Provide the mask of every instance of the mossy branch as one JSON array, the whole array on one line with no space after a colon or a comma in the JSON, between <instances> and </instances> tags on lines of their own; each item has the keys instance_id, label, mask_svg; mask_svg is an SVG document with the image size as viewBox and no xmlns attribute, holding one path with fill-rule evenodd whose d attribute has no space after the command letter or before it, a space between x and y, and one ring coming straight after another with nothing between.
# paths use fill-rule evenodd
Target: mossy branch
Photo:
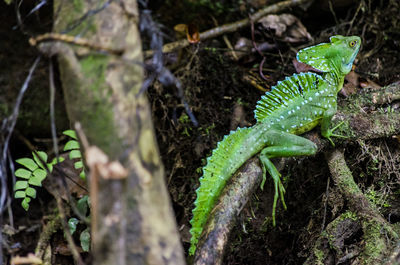
<instances>
[{"instance_id":1,"label":"mossy branch","mask_svg":"<svg viewBox=\"0 0 400 265\"><path fill-rule=\"evenodd\" d=\"M128 173L125 179L116 179L109 175L91 173L92 184L96 185L96 194L92 194L95 189L91 188L91 200L92 242L93 264L184 264L183 252L164 179L164 171L159 154L153 128L150 108L145 94L140 94L144 76L140 34L137 25L139 12L136 1L109 1L104 3L102 10L89 18L85 15L94 10L93 1L85 0L75 1L54 1L54 10L57 16L54 20L53 33L67 32L71 36L79 36L87 41L71 45L67 42L53 41L42 42L38 45L51 44L48 53L57 54L60 74L68 115L72 124L80 123L82 130L90 146L96 146L106 157L106 161L118 161ZM81 47L86 43L96 43L100 47L108 47L99 51L94 47ZM104 50L121 52L108 54Z\"/></svg>"},{"instance_id":2,"label":"mossy branch","mask_svg":"<svg viewBox=\"0 0 400 265\"><path fill-rule=\"evenodd\" d=\"M360 220L363 232L364 248L360 256L362 260L360 264L376 264L381 262L387 255L391 247L391 242L387 239L388 236L393 239L398 239L399 237L392 227L381 215L378 211L375 205L373 205L361 191L355 182L351 172L346 163L343 152L337 149L327 153L326 157L331 174L335 184L348 203L350 208L357 216Z\"/></svg>"}]
</instances>

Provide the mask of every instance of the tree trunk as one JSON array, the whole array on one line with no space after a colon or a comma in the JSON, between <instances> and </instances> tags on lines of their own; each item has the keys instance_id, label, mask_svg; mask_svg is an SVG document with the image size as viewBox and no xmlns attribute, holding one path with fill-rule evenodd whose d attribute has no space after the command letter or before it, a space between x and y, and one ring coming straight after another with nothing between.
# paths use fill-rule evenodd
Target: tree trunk
<instances>
[{"instance_id":1,"label":"tree trunk","mask_svg":"<svg viewBox=\"0 0 400 265\"><path fill-rule=\"evenodd\" d=\"M138 96L143 77L141 41L137 26L139 15L136 2L127 0L114 1L78 0L76 1L54 1L55 18L54 23L54 32L67 34L71 36L79 36L80 42L75 38L76 45L67 44L63 41L51 44L50 52L57 53L63 89L69 118L72 123L80 122L84 134L87 138L89 145L98 147L108 156L109 161L119 161L128 172L127 178L121 180L98 176L91 170L91 180L98 188L98 192L91 195L92 205L92 241L94 264L184 264L183 253L169 197L164 180L164 171L156 144L148 101L144 95Z\"/></svg>"}]
</instances>

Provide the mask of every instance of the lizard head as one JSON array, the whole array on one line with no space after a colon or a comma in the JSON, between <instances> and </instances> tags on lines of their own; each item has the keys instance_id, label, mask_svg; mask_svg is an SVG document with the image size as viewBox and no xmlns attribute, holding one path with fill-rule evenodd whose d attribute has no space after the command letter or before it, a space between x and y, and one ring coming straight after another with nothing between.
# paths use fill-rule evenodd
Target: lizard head
<instances>
[{"instance_id":1,"label":"lizard head","mask_svg":"<svg viewBox=\"0 0 400 265\"><path fill-rule=\"evenodd\" d=\"M354 60L359 50L361 45L361 41L360 37L356 36L342 37L344 36L334 36L330 38L331 45L336 51L337 56L335 57L334 61L342 74L345 75L351 71Z\"/></svg>"},{"instance_id":2,"label":"lizard head","mask_svg":"<svg viewBox=\"0 0 400 265\"><path fill-rule=\"evenodd\" d=\"M297 54L297 60L301 62L311 66L317 70L323 72L330 72L335 71L342 75L345 75L351 71L352 65L361 45L361 39L357 36L351 36L347 37L338 35L330 37L330 43L323 43L300 50Z\"/></svg>"}]
</instances>

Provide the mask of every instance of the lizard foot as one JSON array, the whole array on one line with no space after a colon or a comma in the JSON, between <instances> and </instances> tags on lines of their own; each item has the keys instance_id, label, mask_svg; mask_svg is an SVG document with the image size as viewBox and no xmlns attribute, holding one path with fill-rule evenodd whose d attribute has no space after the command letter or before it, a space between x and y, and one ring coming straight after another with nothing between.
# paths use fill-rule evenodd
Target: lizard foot
<instances>
[{"instance_id":1,"label":"lizard foot","mask_svg":"<svg viewBox=\"0 0 400 265\"><path fill-rule=\"evenodd\" d=\"M338 128L343 125L345 121L343 121L341 122L333 128L328 130L325 135L323 135L325 138L329 140L333 147L334 146L335 146L334 142L332 141L331 137L344 138L348 138L348 136L341 135L337 134L334 134L333 131L334 131Z\"/></svg>"},{"instance_id":2,"label":"lizard foot","mask_svg":"<svg viewBox=\"0 0 400 265\"><path fill-rule=\"evenodd\" d=\"M261 160L263 165L262 170L263 168L263 179L260 187L262 191L266 180L266 174L267 170L273 179L274 183L275 191L273 205L272 214L273 226L276 226L276 220L275 216L277 203L279 197L281 198L282 204L286 211L287 207L284 198L285 189L281 181L281 174L277 171L275 167L269 159L261 156Z\"/></svg>"}]
</instances>

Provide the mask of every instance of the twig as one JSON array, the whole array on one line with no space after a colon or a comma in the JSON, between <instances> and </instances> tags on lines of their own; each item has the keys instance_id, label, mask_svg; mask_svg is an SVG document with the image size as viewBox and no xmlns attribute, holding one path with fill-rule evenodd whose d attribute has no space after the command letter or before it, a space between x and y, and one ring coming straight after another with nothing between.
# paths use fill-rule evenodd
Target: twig
<instances>
[{"instance_id":1,"label":"twig","mask_svg":"<svg viewBox=\"0 0 400 265\"><path fill-rule=\"evenodd\" d=\"M337 25L339 25L339 21L338 20L335 12L333 8L333 5L331 0L328 1L329 7L329 8L334 18L336 26Z\"/></svg>"},{"instance_id":2,"label":"twig","mask_svg":"<svg viewBox=\"0 0 400 265\"><path fill-rule=\"evenodd\" d=\"M35 251L35 256L41 259L43 259L46 247L50 244L50 240L52 235L59 229L62 227L61 220L61 218L59 214L54 214L51 219L44 228L40 235Z\"/></svg>"},{"instance_id":3,"label":"twig","mask_svg":"<svg viewBox=\"0 0 400 265\"><path fill-rule=\"evenodd\" d=\"M327 210L327 209L329 194L330 178L328 178L327 181L326 190L325 194L326 198L324 204L324 209L323 218L321 226L321 233L322 233L325 227L326 218Z\"/></svg>"},{"instance_id":4,"label":"twig","mask_svg":"<svg viewBox=\"0 0 400 265\"><path fill-rule=\"evenodd\" d=\"M227 24L208 30L204 32L200 33L200 40L204 40L217 37L223 34L237 31L239 29L249 25L250 24L250 20L256 22L264 16L268 14L275 13L279 12L287 8L310 2L313 0L289 0L273 4L275 5L268 6L262 9L250 16L250 18L246 18L233 23ZM170 43L164 45L162 51L165 53L171 52L177 49L186 47L190 44L187 39L183 39L178 41ZM145 57L151 56L154 51L145 51L144 53Z\"/></svg>"},{"instance_id":5,"label":"twig","mask_svg":"<svg viewBox=\"0 0 400 265\"><path fill-rule=\"evenodd\" d=\"M223 38L223 39L226 45L230 51L232 56L235 61L239 60L239 59L236 53L227 36L224 33ZM215 26L218 27L218 22L212 15L211 17L213 21Z\"/></svg>"},{"instance_id":6,"label":"twig","mask_svg":"<svg viewBox=\"0 0 400 265\"><path fill-rule=\"evenodd\" d=\"M264 80L268 80L263 73L263 66L265 62L266 58L263 54L259 49L255 41L254 28L254 21L253 21L250 16L249 21L250 19L251 29L251 33L252 43L254 48L258 53L261 57L262 55L262 60L259 66L259 73L262 79L263 78Z\"/></svg>"}]
</instances>

